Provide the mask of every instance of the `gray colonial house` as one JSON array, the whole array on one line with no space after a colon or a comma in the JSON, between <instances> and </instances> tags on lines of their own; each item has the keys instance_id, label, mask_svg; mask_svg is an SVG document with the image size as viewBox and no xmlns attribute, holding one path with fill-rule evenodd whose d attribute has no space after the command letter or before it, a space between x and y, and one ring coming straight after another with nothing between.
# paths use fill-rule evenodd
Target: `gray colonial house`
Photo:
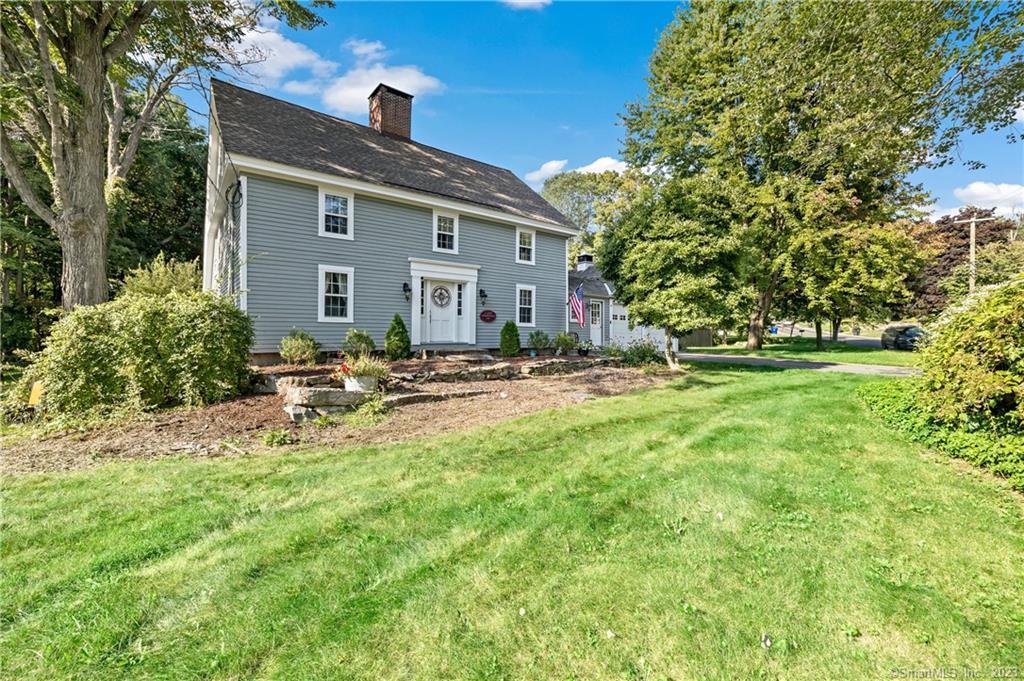
<instances>
[{"instance_id":1,"label":"gray colonial house","mask_svg":"<svg viewBox=\"0 0 1024 681\"><path fill-rule=\"evenodd\" d=\"M411 139L412 96L381 84L369 96L369 126L362 126L217 80L213 81L203 263L204 288L233 295L255 323L254 355L277 352L279 342L295 326L309 331L327 351L339 349L349 328L366 329L380 346L395 313L403 317L415 348L497 348L501 326L509 319L517 323L523 344L535 328L553 335L568 328L568 240L578 232L567 219L508 170L434 148Z\"/></svg>"}]
</instances>

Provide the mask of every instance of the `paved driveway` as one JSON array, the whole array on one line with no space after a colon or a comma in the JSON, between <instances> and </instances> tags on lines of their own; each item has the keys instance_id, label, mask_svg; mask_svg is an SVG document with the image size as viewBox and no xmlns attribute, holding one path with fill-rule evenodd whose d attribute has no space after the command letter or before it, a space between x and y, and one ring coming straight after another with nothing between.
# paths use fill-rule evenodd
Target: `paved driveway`
<instances>
[{"instance_id":1,"label":"paved driveway","mask_svg":"<svg viewBox=\"0 0 1024 681\"><path fill-rule=\"evenodd\" d=\"M840 363L804 360L780 359L762 357L700 353L682 352L676 354L678 360L686 362L698 362L738 364L756 366L766 366L787 369L800 369L860 374L866 374L896 376L911 376L919 374L920 370L916 368L878 365Z\"/></svg>"}]
</instances>

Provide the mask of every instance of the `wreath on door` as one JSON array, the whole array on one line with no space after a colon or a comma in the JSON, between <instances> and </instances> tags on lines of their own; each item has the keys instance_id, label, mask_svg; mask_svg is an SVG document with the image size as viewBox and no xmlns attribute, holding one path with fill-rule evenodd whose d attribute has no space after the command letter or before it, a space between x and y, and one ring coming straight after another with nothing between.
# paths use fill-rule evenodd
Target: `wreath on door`
<instances>
[{"instance_id":1,"label":"wreath on door","mask_svg":"<svg viewBox=\"0 0 1024 681\"><path fill-rule=\"evenodd\" d=\"M436 286L432 292L432 300L435 305L441 308L447 307L451 301L451 292L445 286Z\"/></svg>"}]
</instances>

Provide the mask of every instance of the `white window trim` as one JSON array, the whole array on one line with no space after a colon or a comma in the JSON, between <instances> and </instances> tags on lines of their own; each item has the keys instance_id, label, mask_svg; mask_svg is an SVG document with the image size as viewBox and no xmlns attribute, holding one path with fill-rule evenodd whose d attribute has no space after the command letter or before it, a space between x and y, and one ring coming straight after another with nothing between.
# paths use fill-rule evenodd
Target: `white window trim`
<instances>
[{"instance_id":1,"label":"white window trim","mask_svg":"<svg viewBox=\"0 0 1024 681\"><path fill-rule=\"evenodd\" d=\"M354 318L354 268L349 267L326 265L318 265L318 322L327 323L352 323ZM325 317L324 300L325 292L324 277L325 273L343 273L347 275L347 292L348 304L346 317Z\"/></svg>"},{"instance_id":2,"label":"white window trim","mask_svg":"<svg viewBox=\"0 0 1024 681\"><path fill-rule=\"evenodd\" d=\"M517 284L516 288L514 312L516 325L519 327L536 327L537 317L537 301L536 286L530 285L525 285ZM528 289L532 293L531 298L532 306L531 323L522 323L519 321L520 299L520 291Z\"/></svg>"},{"instance_id":3,"label":"white window trim","mask_svg":"<svg viewBox=\"0 0 1024 681\"><path fill-rule=\"evenodd\" d=\"M519 264L535 265L536 257L536 250L537 244L536 235L536 231L532 229L528 229L520 227L516 227L515 233L515 262ZM523 260L519 258L520 236L523 233L527 233L531 235L531 260Z\"/></svg>"},{"instance_id":4,"label":"white window trim","mask_svg":"<svg viewBox=\"0 0 1024 681\"><path fill-rule=\"evenodd\" d=\"M435 252L453 254L459 254L459 217L458 213L433 210L432 249ZM453 219L454 224L453 249L445 249L439 248L437 244L438 228L438 217L449 217Z\"/></svg>"},{"instance_id":5,"label":"white window trim","mask_svg":"<svg viewBox=\"0 0 1024 681\"><path fill-rule=\"evenodd\" d=\"M354 222L353 218L354 210L354 195L350 192L345 191L325 186L319 186L318 236L349 240L354 240ZM341 234L325 231L325 196L328 194L345 198L347 203L347 234Z\"/></svg>"}]
</instances>

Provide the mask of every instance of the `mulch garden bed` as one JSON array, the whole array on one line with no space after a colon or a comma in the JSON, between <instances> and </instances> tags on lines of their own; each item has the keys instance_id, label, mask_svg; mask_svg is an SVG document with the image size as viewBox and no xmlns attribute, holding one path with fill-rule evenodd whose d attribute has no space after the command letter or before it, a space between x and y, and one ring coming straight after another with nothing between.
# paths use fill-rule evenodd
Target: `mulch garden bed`
<instances>
[{"instance_id":1,"label":"mulch garden bed","mask_svg":"<svg viewBox=\"0 0 1024 681\"><path fill-rule=\"evenodd\" d=\"M302 446L343 447L401 442L418 437L469 429L543 410L656 385L670 379L674 374L665 373L650 374L636 369L595 367L577 373L522 379L459 382L459 389L486 391L480 395L449 401L405 405L392 410L381 424L367 427L353 427L340 418L324 428L293 424L283 409L282 397L275 394L247 396L196 410L167 412L83 432L67 432L5 444L0 471L11 474L82 469L118 460L135 460L177 456L202 457L240 456L258 452L273 452L260 443L261 432L285 428L293 432ZM416 386L417 391L451 391L452 384L426 383ZM314 374L330 370L331 366L294 368ZM268 367L268 373L288 373L280 367ZM438 369L437 360L428 360L431 370Z\"/></svg>"}]
</instances>

